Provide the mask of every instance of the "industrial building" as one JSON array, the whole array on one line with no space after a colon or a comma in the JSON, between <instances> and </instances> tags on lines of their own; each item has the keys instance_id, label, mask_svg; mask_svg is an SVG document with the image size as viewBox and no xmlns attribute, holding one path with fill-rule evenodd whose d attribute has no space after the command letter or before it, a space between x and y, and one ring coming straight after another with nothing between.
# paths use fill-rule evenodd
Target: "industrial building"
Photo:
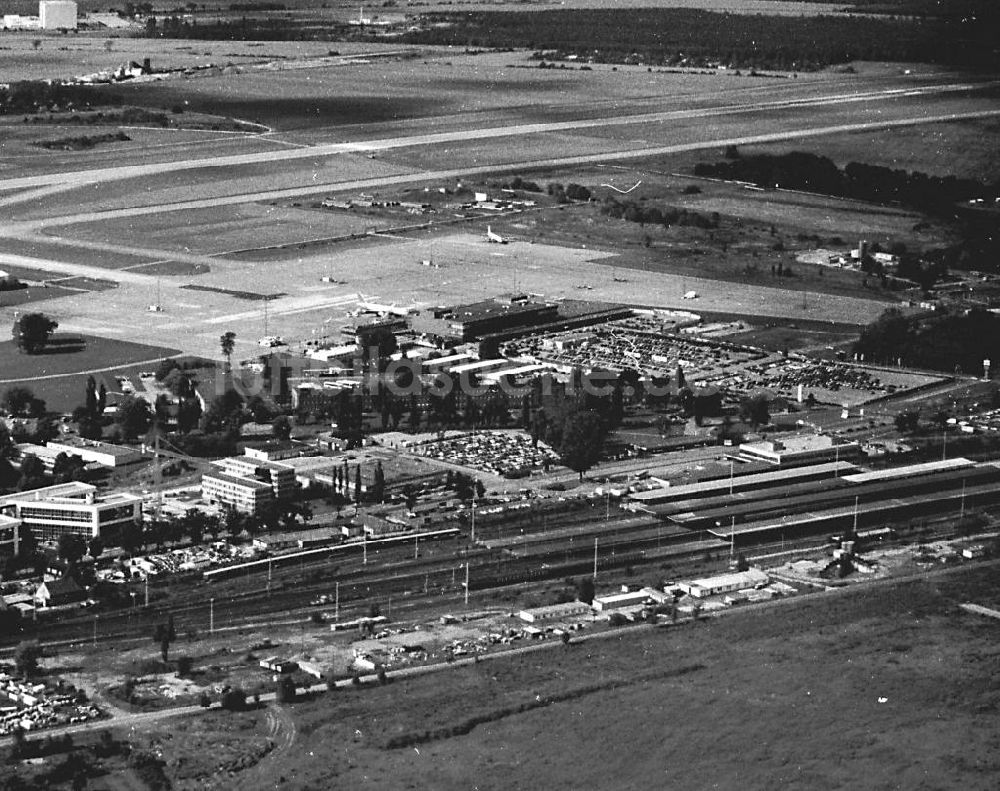
<instances>
[{"instance_id":1,"label":"industrial building","mask_svg":"<svg viewBox=\"0 0 1000 791\"><path fill-rule=\"evenodd\" d=\"M124 525L140 523L142 516L142 498L124 493L98 495L96 487L89 484L73 482L0 497L0 514L21 520L21 531L30 530L34 538L40 541L56 541L64 534L75 534L86 540L99 537L107 544L116 543Z\"/></svg>"},{"instance_id":2,"label":"industrial building","mask_svg":"<svg viewBox=\"0 0 1000 791\"><path fill-rule=\"evenodd\" d=\"M40 0L39 5L39 17L43 30L62 30L77 29L77 3L70 0Z\"/></svg>"},{"instance_id":3,"label":"industrial building","mask_svg":"<svg viewBox=\"0 0 1000 791\"><path fill-rule=\"evenodd\" d=\"M823 462L854 459L860 456L861 451L860 444L855 441L840 441L828 435L794 435L778 440L768 440L752 443L744 443L739 446L740 457L749 461L764 461L779 466L793 466Z\"/></svg>"},{"instance_id":4,"label":"industrial building","mask_svg":"<svg viewBox=\"0 0 1000 791\"><path fill-rule=\"evenodd\" d=\"M141 461L144 457L141 451L134 448L122 446L100 441L77 438L68 438L60 440L53 440L46 443L46 447L51 451L81 458L86 463L95 463L105 467L116 468Z\"/></svg>"},{"instance_id":5,"label":"industrial building","mask_svg":"<svg viewBox=\"0 0 1000 791\"><path fill-rule=\"evenodd\" d=\"M536 302L523 295L490 298L480 302L450 307L438 307L422 311L409 318L410 328L415 332L448 343L475 341L484 336L531 326L537 326L558 320L557 304L547 302Z\"/></svg>"},{"instance_id":6,"label":"industrial building","mask_svg":"<svg viewBox=\"0 0 1000 791\"><path fill-rule=\"evenodd\" d=\"M526 609L519 612L518 617L523 621L530 623L546 621L556 621L575 618L592 613L588 604L580 602L567 602L557 604Z\"/></svg>"},{"instance_id":7,"label":"industrial building","mask_svg":"<svg viewBox=\"0 0 1000 791\"><path fill-rule=\"evenodd\" d=\"M684 582L679 582L676 586L689 595L696 598L700 598L743 590L751 589L768 584L770 579L766 573L757 569L750 569L743 572L738 572Z\"/></svg>"},{"instance_id":8,"label":"industrial building","mask_svg":"<svg viewBox=\"0 0 1000 791\"><path fill-rule=\"evenodd\" d=\"M272 462L247 456L226 458L213 463L220 468L219 472L207 473L202 476L202 498L210 502L231 506L237 510L245 513L260 514L269 502L291 498L298 489L295 470Z\"/></svg>"}]
</instances>

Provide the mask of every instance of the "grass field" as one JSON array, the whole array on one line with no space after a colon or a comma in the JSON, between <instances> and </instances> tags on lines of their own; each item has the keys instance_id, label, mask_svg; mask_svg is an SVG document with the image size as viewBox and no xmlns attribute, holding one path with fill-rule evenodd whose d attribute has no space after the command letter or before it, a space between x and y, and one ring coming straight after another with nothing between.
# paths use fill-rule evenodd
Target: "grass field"
<instances>
[{"instance_id":1,"label":"grass field","mask_svg":"<svg viewBox=\"0 0 1000 791\"><path fill-rule=\"evenodd\" d=\"M787 143L748 146L741 151L745 154L780 154L795 150L805 150L831 159L841 168L852 161L942 176L951 175L962 178L972 178L988 183L1000 180L1000 154L995 143L1000 133L1000 119L976 119L896 129L880 132L854 133L820 138L792 145Z\"/></svg>"},{"instance_id":2,"label":"grass field","mask_svg":"<svg viewBox=\"0 0 1000 791\"><path fill-rule=\"evenodd\" d=\"M10 308L31 303L50 300L63 296L75 293L75 291L57 286L51 286L43 288L30 286L23 289L0 292L0 308Z\"/></svg>"},{"instance_id":3,"label":"grass field","mask_svg":"<svg viewBox=\"0 0 1000 791\"><path fill-rule=\"evenodd\" d=\"M675 629L640 632L617 641L594 641L379 687L345 691L293 707L296 737L291 747L261 766L268 780L289 789L363 786L398 789L755 788L775 787L813 791L851 787L993 789L1000 774L995 720L1000 694L993 669L998 658L995 622L959 612L957 602L994 598L998 585L994 566L941 578L855 590L845 595L813 597Z\"/></svg>"},{"instance_id":4,"label":"grass field","mask_svg":"<svg viewBox=\"0 0 1000 791\"><path fill-rule=\"evenodd\" d=\"M50 409L58 411L70 411L82 402L87 372L92 370L117 369L143 362L142 369L151 368L157 360L176 354L176 350L93 336L62 332L57 332L50 343L51 351L37 355L20 354L12 340L0 342L0 389L16 386L26 386L46 401ZM110 393L118 389L114 381L114 371L108 371L94 376L106 382Z\"/></svg>"}]
</instances>

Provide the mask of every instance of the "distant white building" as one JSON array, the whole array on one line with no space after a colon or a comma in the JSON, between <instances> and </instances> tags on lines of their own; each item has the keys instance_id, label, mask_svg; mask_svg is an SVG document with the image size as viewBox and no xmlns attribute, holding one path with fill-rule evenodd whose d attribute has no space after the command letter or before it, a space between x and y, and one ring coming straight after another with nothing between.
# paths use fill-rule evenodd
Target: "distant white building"
<instances>
[{"instance_id":1,"label":"distant white building","mask_svg":"<svg viewBox=\"0 0 1000 791\"><path fill-rule=\"evenodd\" d=\"M678 582L676 586L692 597L701 598L742 590L753 589L768 584L770 579L766 573L758 569L751 569L744 572L738 572L684 582Z\"/></svg>"},{"instance_id":2,"label":"distant white building","mask_svg":"<svg viewBox=\"0 0 1000 791\"><path fill-rule=\"evenodd\" d=\"M39 0L39 17L42 29L49 30L77 29L77 3L70 0Z\"/></svg>"},{"instance_id":3,"label":"distant white building","mask_svg":"<svg viewBox=\"0 0 1000 791\"><path fill-rule=\"evenodd\" d=\"M518 613L518 617L527 623L534 623L544 621L570 619L590 614L590 608L587 604L580 602L568 602L522 610Z\"/></svg>"},{"instance_id":4,"label":"distant white building","mask_svg":"<svg viewBox=\"0 0 1000 791\"><path fill-rule=\"evenodd\" d=\"M8 14L3 16L3 28L7 30L38 30L42 28L42 23L39 17L33 16L12 15Z\"/></svg>"},{"instance_id":5,"label":"distant white building","mask_svg":"<svg viewBox=\"0 0 1000 791\"><path fill-rule=\"evenodd\" d=\"M750 461L765 461L779 466L813 464L831 461L847 461L860 455L860 444L856 441L841 441L827 435L792 435L779 440L767 440L749 443L742 443L739 447L741 458Z\"/></svg>"}]
</instances>

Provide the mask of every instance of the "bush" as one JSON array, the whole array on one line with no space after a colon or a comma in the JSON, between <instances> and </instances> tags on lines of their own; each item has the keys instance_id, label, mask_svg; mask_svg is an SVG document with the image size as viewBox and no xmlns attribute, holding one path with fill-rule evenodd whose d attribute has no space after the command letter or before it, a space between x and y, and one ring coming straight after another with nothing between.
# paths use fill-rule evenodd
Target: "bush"
<instances>
[{"instance_id":1,"label":"bush","mask_svg":"<svg viewBox=\"0 0 1000 791\"><path fill-rule=\"evenodd\" d=\"M176 661L177 669L176 673L178 677L184 677L190 675L193 668L193 659L188 656L179 656Z\"/></svg>"},{"instance_id":2,"label":"bush","mask_svg":"<svg viewBox=\"0 0 1000 791\"><path fill-rule=\"evenodd\" d=\"M296 686L292 679L288 676L282 676L278 683L276 691L276 698L279 703L284 703L295 702L297 695L297 691Z\"/></svg>"},{"instance_id":3,"label":"bush","mask_svg":"<svg viewBox=\"0 0 1000 791\"><path fill-rule=\"evenodd\" d=\"M238 687L232 688L224 688L221 698L221 705L224 710L235 712L246 710L246 695L245 691Z\"/></svg>"}]
</instances>

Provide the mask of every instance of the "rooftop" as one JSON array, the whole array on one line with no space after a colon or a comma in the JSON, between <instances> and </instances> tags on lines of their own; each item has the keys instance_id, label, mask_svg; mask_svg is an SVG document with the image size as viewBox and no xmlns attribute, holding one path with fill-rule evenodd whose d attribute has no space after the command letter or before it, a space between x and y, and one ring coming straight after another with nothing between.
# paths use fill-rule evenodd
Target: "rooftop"
<instances>
[{"instance_id":1,"label":"rooftop","mask_svg":"<svg viewBox=\"0 0 1000 791\"><path fill-rule=\"evenodd\" d=\"M439 308L434 311L436 315L463 321L473 321L484 320L496 316L523 313L531 313L540 310L553 307L553 303L537 302L514 297L510 298L495 298L448 308Z\"/></svg>"},{"instance_id":2,"label":"rooftop","mask_svg":"<svg viewBox=\"0 0 1000 791\"><path fill-rule=\"evenodd\" d=\"M88 449L118 457L127 457L134 456L137 452L135 449L95 440L89 440L78 437L65 437L48 443L49 447L63 448L68 447L84 449Z\"/></svg>"},{"instance_id":3,"label":"rooftop","mask_svg":"<svg viewBox=\"0 0 1000 791\"><path fill-rule=\"evenodd\" d=\"M235 484L259 490L271 490L271 484L252 478L235 476L220 472L203 473L202 479L210 478Z\"/></svg>"}]
</instances>

